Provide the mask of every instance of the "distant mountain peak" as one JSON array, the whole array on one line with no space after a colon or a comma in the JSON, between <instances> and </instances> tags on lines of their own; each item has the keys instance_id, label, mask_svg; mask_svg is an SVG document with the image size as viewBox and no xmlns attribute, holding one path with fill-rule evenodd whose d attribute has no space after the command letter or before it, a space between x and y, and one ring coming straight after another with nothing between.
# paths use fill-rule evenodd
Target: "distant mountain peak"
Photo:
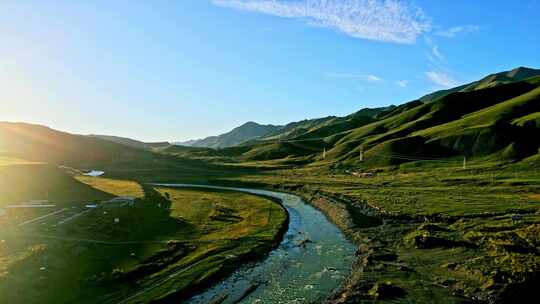
<instances>
[{"instance_id":1,"label":"distant mountain peak","mask_svg":"<svg viewBox=\"0 0 540 304\"><path fill-rule=\"evenodd\" d=\"M241 127L254 126L260 126L262 125L253 121L249 121L247 122L242 125L241 126Z\"/></svg>"},{"instance_id":2,"label":"distant mountain peak","mask_svg":"<svg viewBox=\"0 0 540 304\"><path fill-rule=\"evenodd\" d=\"M540 74L540 70L536 69L534 69L522 66L520 66L506 73L506 76L513 78L526 78Z\"/></svg>"},{"instance_id":3,"label":"distant mountain peak","mask_svg":"<svg viewBox=\"0 0 540 304\"><path fill-rule=\"evenodd\" d=\"M178 144L183 145L197 147L218 148L222 148L234 146L266 135L282 128L282 126L268 125L263 125L253 121L249 121L237 127L226 133L216 136L211 136L203 139L181 142Z\"/></svg>"}]
</instances>

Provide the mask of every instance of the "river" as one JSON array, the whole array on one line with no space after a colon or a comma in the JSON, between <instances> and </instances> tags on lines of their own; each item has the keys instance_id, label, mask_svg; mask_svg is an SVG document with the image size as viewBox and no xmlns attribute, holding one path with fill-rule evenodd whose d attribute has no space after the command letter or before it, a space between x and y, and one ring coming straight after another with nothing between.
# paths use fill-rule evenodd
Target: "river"
<instances>
[{"instance_id":1,"label":"river","mask_svg":"<svg viewBox=\"0 0 540 304\"><path fill-rule=\"evenodd\" d=\"M161 186L176 187L189 187L223 189L268 196L280 199L289 214L289 226L279 247L270 252L268 256L259 262L245 264L230 276L190 299L185 303L194 304L221 303L225 304L246 303L252 304L281 303L316 303L327 297L337 288L341 285L349 274L354 258L355 246L318 210L303 201L300 197L290 194L266 190L182 184L156 184Z\"/></svg>"}]
</instances>

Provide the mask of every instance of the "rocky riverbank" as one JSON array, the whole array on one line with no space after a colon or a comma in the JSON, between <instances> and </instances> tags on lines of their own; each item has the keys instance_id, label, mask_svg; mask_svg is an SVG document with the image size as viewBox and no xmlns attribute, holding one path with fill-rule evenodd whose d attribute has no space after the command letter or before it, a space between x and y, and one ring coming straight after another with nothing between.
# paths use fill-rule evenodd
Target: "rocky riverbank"
<instances>
[{"instance_id":1,"label":"rocky riverbank","mask_svg":"<svg viewBox=\"0 0 540 304\"><path fill-rule=\"evenodd\" d=\"M358 247L356 254L357 258L351 275L343 288L328 299L329 303L383 302L388 301L396 302L451 303L521 303L530 296L539 282L540 256L538 251L540 226L540 213L535 209L508 210L504 212L481 213L464 216L451 216L437 215L417 217L387 212L366 202L354 200L346 196L298 186L273 186L300 195L321 211L345 233Z\"/></svg>"}]
</instances>

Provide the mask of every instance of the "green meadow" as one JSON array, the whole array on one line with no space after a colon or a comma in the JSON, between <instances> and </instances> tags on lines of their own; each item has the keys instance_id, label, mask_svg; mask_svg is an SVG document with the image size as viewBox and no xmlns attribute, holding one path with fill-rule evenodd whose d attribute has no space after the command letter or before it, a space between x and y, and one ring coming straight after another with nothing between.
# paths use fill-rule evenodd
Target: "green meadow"
<instances>
[{"instance_id":1,"label":"green meadow","mask_svg":"<svg viewBox=\"0 0 540 304\"><path fill-rule=\"evenodd\" d=\"M221 183L241 183L247 185L282 189L302 195L326 213L359 247L359 258L348 286L337 298L344 296L355 301L401 303L421 302L428 303L461 303L473 297L484 302L496 297L504 299L527 299L536 281L534 274L540 270L540 258L537 249L540 244L540 165L535 158L518 163L494 161L482 158L469 161L465 170L459 162L451 164L428 161L411 162L400 165L365 170L374 174L367 177L353 176L344 169L314 166L297 169L284 169L280 164L269 170L268 162L261 164L261 171L257 174L221 179ZM397 296L379 290L386 285L397 288ZM257 167L253 162L250 167Z\"/></svg>"},{"instance_id":2,"label":"green meadow","mask_svg":"<svg viewBox=\"0 0 540 304\"><path fill-rule=\"evenodd\" d=\"M234 192L211 190L153 188L131 181L97 177L73 176L57 168L34 165L32 169L4 168L0 172L0 179L13 180L12 170L16 169L19 187L33 190L24 197L12 197L15 201L27 199L41 199L46 192L55 192L49 197L50 203L59 205L49 208L22 208L8 209L0 218L2 229L0 235L0 303L137 303L168 298L181 298L231 272L240 260L260 257L279 239L281 230L286 220L286 213L279 204L265 198ZM98 203L115 196L131 196L137 198L133 206L116 207ZM48 180L35 190L25 182L34 182ZM98 208L84 208L84 202L96 202ZM6 194L9 189L1 188Z\"/></svg>"}]
</instances>

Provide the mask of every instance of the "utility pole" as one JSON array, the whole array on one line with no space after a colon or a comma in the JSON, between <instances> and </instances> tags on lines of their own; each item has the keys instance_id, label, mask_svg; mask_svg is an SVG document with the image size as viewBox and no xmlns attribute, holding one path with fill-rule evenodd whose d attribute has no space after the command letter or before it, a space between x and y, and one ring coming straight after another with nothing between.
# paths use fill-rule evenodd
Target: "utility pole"
<instances>
[{"instance_id":1,"label":"utility pole","mask_svg":"<svg viewBox=\"0 0 540 304\"><path fill-rule=\"evenodd\" d=\"M363 162L364 158L364 152L362 147L360 148L360 152L359 159L360 157L360 162Z\"/></svg>"},{"instance_id":2,"label":"utility pole","mask_svg":"<svg viewBox=\"0 0 540 304\"><path fill-rule=\"evenodd\" d=\"M323 148L323 159L327 158L326 157L326 150L324 146Z\"/></svg>"},{"instance_id":3,"label":"utility pole","mask_svg":"<svg viewBox=\"0 0 540 304\"><path fill-rule=\"evenodd\" d=\"M467 163L465 162L467 162L466 157L467 156L464 156L463 161L463 168L465 171Z\"/></svg>"}]
</instances>

